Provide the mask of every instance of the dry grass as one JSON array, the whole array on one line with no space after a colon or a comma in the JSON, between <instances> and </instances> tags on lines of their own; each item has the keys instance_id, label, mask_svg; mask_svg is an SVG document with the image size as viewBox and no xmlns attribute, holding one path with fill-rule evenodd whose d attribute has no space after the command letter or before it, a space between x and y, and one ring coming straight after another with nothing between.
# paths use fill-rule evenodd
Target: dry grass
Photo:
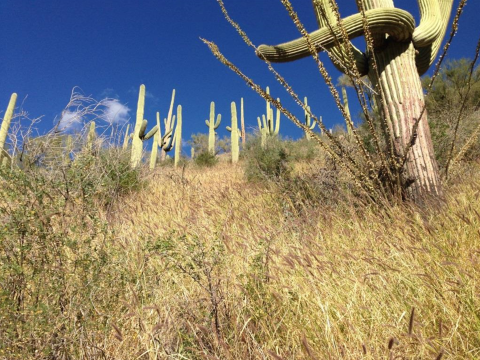
<instances>
[{"instance_id":1,"label":"dry grass","mask_svg":"<svg viewBox=\"0 0 480 360\"><path fill-rule=\"evenodd\" d=\"M422 211L406 206L385 208L361 207L352 201L325 208L307 208L300 217L292 212L288 201L275 184L264 186L245 183L241 166L221 163L213 168L161 169L150 175L148 187L130 195L101 215L109 224L105 245L108 256L90 304L77 304L77 308L94 308L88 324L103 322L104 328L86 324L64 335L74 358L102 359L438 359L442 356L449 359L478 359L480 355L480 300L479 296L480 260L480 167L476 165L465 171L462 177L469 180L450 187L444 207ZM301 173L308 171L308 166L301 166ZM16 358L3 353L5 359Z\"/></svg>"}]
</instances>

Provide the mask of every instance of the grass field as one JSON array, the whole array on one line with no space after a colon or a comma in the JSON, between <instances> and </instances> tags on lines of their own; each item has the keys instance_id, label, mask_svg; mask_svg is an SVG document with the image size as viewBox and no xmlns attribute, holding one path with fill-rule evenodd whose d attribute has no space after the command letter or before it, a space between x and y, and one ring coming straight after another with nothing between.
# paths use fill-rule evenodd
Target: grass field
<instances>
[{"instance_id":1,"label":"grass field","mask_svg":"<svg viewBox=\"0 0 480 360\"><path fill-rule=\"evenodd\" d=\"M42 183L30 190L36 195L3 200L2 216L8 220L0 235L3 239L0 274L0 359L404 359L480 359L480 167L476 164L462 170L462 175L448 187L445 203L422 210L406 205L388 207L362 204L346 194L341 201L314 203L315 198L303 187L295 191L279 182L253 183L245 180L242 162L237 165L221 162L213 168L200 168L190 165L183 169L161 168L147 175L142 188L120 197L106 207L84 195L80 200L63 201L59 191L39 201L42 186L49 190L50 183ZM296 164L297 170L306 173L316 171L312 165ZM43 212L51 215L52 221L41 220Z\"/></svg>"}]
</instances>

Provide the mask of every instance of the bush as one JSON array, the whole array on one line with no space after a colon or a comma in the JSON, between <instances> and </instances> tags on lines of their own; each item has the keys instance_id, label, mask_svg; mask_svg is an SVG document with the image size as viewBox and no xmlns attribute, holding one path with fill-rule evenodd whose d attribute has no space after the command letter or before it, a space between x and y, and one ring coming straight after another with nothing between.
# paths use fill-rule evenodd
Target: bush
<instances>
[{"instance_id":1,"label":"bush","mask_svg":"<svg viewBox=\"0 0 480 360\"><path fill-rule=\"evenodd\" d=\"M204 167L211 167L215 166L218 162L218 158L213 154L207 151L205 151L200 153L195 157L194 161L197 166Z\"/></svg>"},{"instance_id":2,"label":"bush","mask_svg":"<svg viewBox=\"0 0 480 360\"><path fill-rule=\"evenodd\" d=\"M261 139L257 137L247 143L246 149L244 152L244 157L246 161L245 168L245 174L248 181L275 180L281 178L288 178L291 172L291 168L288 164L288 155L286 145L277 137L268 137L264 147L261 146Z\"/></svg>"}]
</instances>

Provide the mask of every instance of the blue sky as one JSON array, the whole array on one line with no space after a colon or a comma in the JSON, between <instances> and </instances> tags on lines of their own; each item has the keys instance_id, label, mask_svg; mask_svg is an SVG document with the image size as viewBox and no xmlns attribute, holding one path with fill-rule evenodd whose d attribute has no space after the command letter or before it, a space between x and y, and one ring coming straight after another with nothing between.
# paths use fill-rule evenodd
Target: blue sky
<instances>
[{"instance_id":1,"label":"blue sky","mask_svg":"<svg viewBox=\"0 0 480 360\"><path fill-rule=\"evenodd\" d=\"M182 104L185 140L193 133L208 132L204 120L208 118L210 102L215 100L217 113L222 113L222 123L218 132L220 136L227 135L226 126L230 124L230 103L244 97L246 125L250 128L256 127L256 117L265 112L265 102L231 71L217 61L201 41L200 37L216 42L225 55L261 86L270 86L272 95L278 97L300 117L304 111L294 107L292 102L264 65L245 44L224 18L215 0L12 0L0 0L0 116L5 111L11 92L18 92L19 99L17 103L33 117L44 116L38 130L44 132L52 127L54 122L68 102L73 88L77 86L87 95L91 95L98 100L107 97L113 98L130 110L120 106L116 109L124 111L119 120L134 122L139 86L145 83L147 91L145 118L149 120L149 128L153 125L156 111L160 111L162 118L167 115L172 89L176 89L175 105ZM256 45L278 43L297 38L299 34L279 0L224 0L231 15L245 30ZM304 59L291 63L276 65L276 69L282 73L301 97L308 96L309 104L316 115L321 115L329 128L343 121L312 59ZM472 57L480 31L477 17L480 13L480 0L469 0L460 24L460 29L449 54L449 58ZM310 0L292 0L293 4L307 29L314 31L317 27ZM301 137L301 131L282 116L281 135L296 138ZM409 11L418 19L416 0L396 0L396 5ZM341 0L339 5L343 17L356 12L353 1ZM322 57L335 80L339 75L323 53Z\"/></svg>"}]
</instances>

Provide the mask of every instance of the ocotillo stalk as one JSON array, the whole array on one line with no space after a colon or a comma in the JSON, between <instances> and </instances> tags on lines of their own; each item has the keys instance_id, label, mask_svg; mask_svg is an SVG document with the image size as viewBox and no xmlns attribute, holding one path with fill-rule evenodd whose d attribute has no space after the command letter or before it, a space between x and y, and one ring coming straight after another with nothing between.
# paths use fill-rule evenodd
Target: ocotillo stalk
<instances>
[{"instance_id":1,"label":"ocotillo stalk","mask_svg":"<svg viewBox=\"0 0 480 360\"><path fill-rule=\"evenodd\" d=\"M91 121L89 128L89 133L88 131L87 139L86 150L90 153L92 152L94 144L95 138L96 140L95 126L95 122L93 121Z\"/></svg>"},{"instance_id":2,"label":"ocotillo stalk","mask_svg":"<svg viewBox=\"0 0 480 360\"><path fill-rule=\"evenodd\" d=\"M122 149L125 150L128 148L129 138L129 130L130 124L127 124L127 127L125 133Z\"/></svg>"},{"instance_id":3,"label":"ocotillo stalk","mask_svg":"<svg viewBox=\"0 0 480 360\"><path fill-rule=\"evenodd\" d=\"M372 84L384 101L379 101L385 121L383 125L390 154L400 171L397 172L399 180L403 171L407 196L419 204L429 195L442 196L442 190L438 168L435 158L426 113L424 112L425 102L419 75L423 75L434 62L439 50L449 22L453 0L419 0L421 20L419 26L415 28L415 20L408 12L395 8L392 0L360 0L356 2L360 12L341 20L344 33L336 20L336 13L330 0L313 0L314 7L320 29L310 34L309 41L303 37L294 41L275 46L262 45L258 49L259 55L269 61L278 62L290 61L311 55L311 50L319 52L327 48L335 59L348 59L341 67L336 60L337 67L343 72L348 72L356 77L368 75ZM347 41L365 33L365 24L369 24L366 38L369 49L364 54ZM346 33L347 39L338 34Z\"/></svg>"},{"instance_id":4,"label":"ocotillo stalk","mask_svg":"<svg viewBox=\"0 0 480 360\"><path fill-rule=\"evenodd\" d=\"M166 134L169 130L169 129L173 128L172 123L173 110L175 95L175 89L173 89L171 99L170 105L167 117L168 118L164 119L165 132ZM162 148L160 156L161 161L164 161L166 158L166 153Z\"/></svg>"},{"instance_id":5,"label":"ocotillo stalk","mask_svg":"<svg viewBox=\"0 0 480 360\"><path fill-rule=\"evenodd\" d=\"M237 113L236 106L235 102L231 102L231 116L232 114L231 123L231 127L229 126L226 127L229 132L231 132L231 149L232 163L237 163L239 159L239 137L241 136L238 130Z\"/></svg>"},{"instance_id":6,"label":"ocotillo stalk","mask_svg":"<svg viewBox=\"0 0 480 360\"><path fill-rule=\"evenodd\" d=\"M151 151L150 162L149 166L152 171L155 167L157 161L158 147L158 141L159 133L158 131L154 134L153 138L152 149Z\"/></svg>"},{"instance_id":7,"label":"ocotillo stalk","mask_svg":"<svg viewBox=\"0 0 480 360\"><path fill-rule=\"evenodd\" d=\"M137 107L136 120L132 141L131 164L133 168L137 167L140 164L142 155L143 147L143 143L141 137L140 139L140 134L144 118L145 94L145 85L142 84L140 87Z\"/></svg>"},{"instance_id":8,"label":"ocotillo stalk","mask_svg":"<svg viewBox=\"0 0 480 360\"><path fill-rule=\"evenodd\" d=\"M11 96L8 106L3 119L2 124L0 128L0 160L2 157L6 157L6 153L4 149L7 136L12 117L13 117L14 110L17 98L17 94L13 93Z\"/></svg>"},{"instance_id":9,"label":"ocotillo stalk","mask_svg":"<svg viewBox=\"0 0 480 360\"><path fill-rule=\"evenodd\" d=\"M208 149L209 153L215 155L215 142L216 134L215 130L219 127L221 120L221 114L217 114L217 119L215 122L215 104L212 100L210 107L210 116L209 120L206 120L205 122L209 129L208 145Z\"/></svg>"},{"instance_id":10,"label":"ocotillo stalk","mask_svg":"<svg viewBox=\"0 0 480 360\"><path fill-rule=\"evenodd\" d=\"M182 142L182 106L178 104L177 109L177 125L175 133L175 153L174 166L177 167L181 158Z\"/></svg>"},{"instance_id":11,"label":"ocotillo stalk","mask_svg":"<svg viewBox=\"0 0 480 360\"><path fill-rule=\"evenodd\" d=\"M244 149L246 145L246 135L244 119L244 105L243 98L241 98L241 130L242 148Z\"/></svg>"},{"instance_id":12,"label":"ocotillo stalk","mask_svg":"<svg viewBox=\"0 0 480 360\"><path fill-rule=\"evenodd\" d=\"M312 123L310 114L311 112L310 108L308 105L308 100L306 96L304 99L305 111L304 109L305 117L305 125L311 130L313 130L315 127L316 123L314 122ZM311 135L307 132L305 132L306 141L311 139Z\"/></svg>"},{"instance_id":13,"label":"ocotillo stalk","mask_svg":"<svg viewBox=\"0 0 480 360\"><path fill-rule=\"evenodd\" d=\"M345 86L342 86L341 88L343 100L343 104L345 111L345 112L350 119L351 117L349 109L348 100L346 89ZM349 121L346 122L347 131L348 135L352 135L353 134L353 130L351 126L351 122Z\"/></svg>"}]
</instances>

